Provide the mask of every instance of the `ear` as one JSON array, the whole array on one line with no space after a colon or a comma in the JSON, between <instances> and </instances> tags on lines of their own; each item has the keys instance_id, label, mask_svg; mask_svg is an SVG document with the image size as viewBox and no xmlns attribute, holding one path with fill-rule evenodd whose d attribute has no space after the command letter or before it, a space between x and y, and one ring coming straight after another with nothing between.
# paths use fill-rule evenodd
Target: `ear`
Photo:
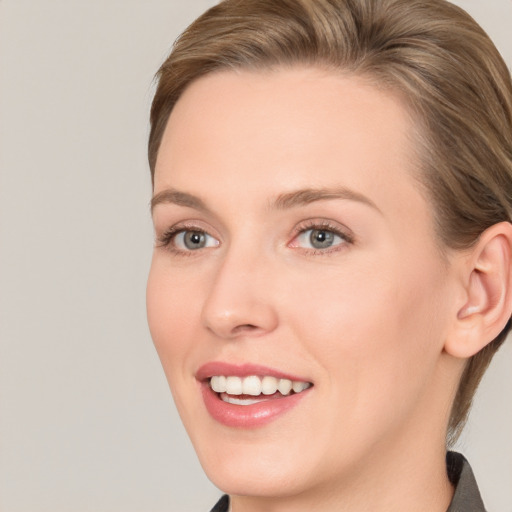
<instances>
[{"instance_id":1,"label":"ear","mask_svg":"<svg viewBox=\"0 0 512 512\"><path fill-rule=\"evenodd\" d=\"M446 352L458 358L469 358L478 352L494 339L503 329L511 317L512 313L512 224L508 222L502 222L492 226L483 232L475 246L471 248L464 259L463 265L463 283L464 289L463 300L464 304L457 310L457 317L448 336L444 347Z\"/></svg>"}]
</instances>

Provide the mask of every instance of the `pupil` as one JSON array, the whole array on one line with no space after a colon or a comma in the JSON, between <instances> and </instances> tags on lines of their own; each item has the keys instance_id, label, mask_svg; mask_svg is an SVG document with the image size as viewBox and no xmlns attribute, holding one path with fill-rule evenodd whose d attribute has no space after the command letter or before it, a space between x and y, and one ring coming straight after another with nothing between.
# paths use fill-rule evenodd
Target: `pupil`
<instances>
[{"instance_id":1,"label":"pupil","mask_svg":"<svg viewBox=\"0 0 512 512\"><path fill-rule=\"evenodd\" d=\"M312 230L310 237L310 241L312 246L319 249L324 248L330 247L334 240L334 233L324 230Z\"/></svg>"},{"instance_id":2,"label":"pupil","mask_svg":"<svg viewBox=\"0 0 512 512\"><path fill-rule=\"evenodd\" d=\"M204 233L192 231L186 233L184 237L184 243L187 248L192 250L197 249L204 247L205 243L205 237Z\"/></svg>"}]
</instances>

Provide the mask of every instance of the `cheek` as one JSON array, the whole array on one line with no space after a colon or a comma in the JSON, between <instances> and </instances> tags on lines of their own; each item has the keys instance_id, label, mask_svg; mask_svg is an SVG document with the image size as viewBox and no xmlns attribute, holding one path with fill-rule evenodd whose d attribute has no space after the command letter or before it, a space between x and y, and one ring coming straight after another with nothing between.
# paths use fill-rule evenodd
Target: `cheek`
<instances>
[{"instance_id":1,"label":"cheek","mask_svg":"<svg viewBox=\"0 0 512 512\"><path fill-rule=\"evenodd\" d=\"M185 278L182 272L171 269L165 257L154 255L148 280L146 296L148 323L153 341L171 391L176 407L189 434L194 431L194 425L200 425L205 419L197 415L202 409L193 367L194 353L198 348L201 301L197 299L203 291L201 281L189 275Z\"/></svg>"},{"instance_id":2,"label":"cheek","mask_svg":"<svg viewBox=\"0 0 512 512\"><path fill-rule=\"evenodd\" d=\"M295 331L295 337L307 344L307 349L326 371L334 399L347 402L354 414L365 416L380 409L378 404L389 404L392 399L402 397L404 401L411 403L432 374L438 357L442 350L444 302L446 294L442 276L437 268L420 268L416 265L404 266L388 260L387 264L366 266L360 270L349 272L340 271L325 278L312 274L298 282L287 308L290 318L286 321Z\"/></svg>"},{"instance_id":3,"label":"cheek","mask_svg":"<svg viewBox=\"0 0 512 512\"><path fill-rule=\"evenodd\" d=\"M147 286L146 297L148 324L154 344L169 381L180 376L182 370L180 366L186 358L187 353L193 348L190 342L199 323L199 302L197 298L197 287L198 283L180 282L176 272L172 272L159 255L154 255Z\"/></svg>"},{"instance_id":4,"label":"cheek","mask_svg":"<svg viewBox=\"0 0 512 512\"><path fill-rule=\"evenodd\" d=\"M282 314L285 324L296 330L295 337L307 343L312 351L326 361L357 359L371 354L377 349L383 349L387 342L386 335L396 334L396 323L400 321L400 303L404 301L396 295L404 291L399 289L391 276L385 276L380 270L376 271L366 267L361 270L353 269L330 270L328 274L313 272L304 273L299 279L294 278L293 293L282 297ZM293 279L285 275L283 284Z\"/></svg>"}]
</instances>

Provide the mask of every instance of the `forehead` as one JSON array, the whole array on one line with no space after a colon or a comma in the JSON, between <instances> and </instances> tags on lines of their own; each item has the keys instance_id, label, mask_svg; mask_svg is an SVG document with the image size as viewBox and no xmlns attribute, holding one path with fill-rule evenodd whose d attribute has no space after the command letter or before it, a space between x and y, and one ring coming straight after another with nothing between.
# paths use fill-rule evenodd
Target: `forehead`
<instances>
[{"instance_id":1,"label":"forehead","mask_svg":"<svg viewBox=\"0 0 512 512\"><path fill-rule=\"evenodd\" d=\"M396 210L411 206L412 195L419 195L419 184L413 176L416 159L412 137L414 126L408 111L397 95L377 89L360 78L314 68L298 67L268 71L223 71L207 75L192 83L177 103L168 121L157 159L155 177L155 193L170 187L207 196L214 191L221 193L217 185L222 181L227 198L230 190L248 200L270 194L277 195L294 189L341 186L353 189L368 196L375 202L384 201Z\"/></svg>"}]
</instances>

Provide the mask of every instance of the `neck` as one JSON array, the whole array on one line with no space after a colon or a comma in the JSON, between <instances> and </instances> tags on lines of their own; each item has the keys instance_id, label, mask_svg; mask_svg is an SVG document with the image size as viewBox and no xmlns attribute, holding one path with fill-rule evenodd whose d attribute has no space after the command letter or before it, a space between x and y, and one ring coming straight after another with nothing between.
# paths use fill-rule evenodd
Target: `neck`
<instances>
[{"instance_id":1,"label":"neck","mask_svg":"<svg viewBox=\"0 0 512 512\"><path fill-rule=\"evenodd\" d=\"M399 510L413 510L417 512L446 512L452 499L454 490L448 479L446 471L445 452L443 448L430 457L425 459L423 450L419 450L421 457L406 451L387 459L374 452L370 461L360 461L365 468L354 471L350 478L338 483L327 482L320 486L298 495L267 498L263 497L231 496L232 505L231 512L302 512L314 510L318 512L395 512Z\"/></svg>"}]
</instances>

